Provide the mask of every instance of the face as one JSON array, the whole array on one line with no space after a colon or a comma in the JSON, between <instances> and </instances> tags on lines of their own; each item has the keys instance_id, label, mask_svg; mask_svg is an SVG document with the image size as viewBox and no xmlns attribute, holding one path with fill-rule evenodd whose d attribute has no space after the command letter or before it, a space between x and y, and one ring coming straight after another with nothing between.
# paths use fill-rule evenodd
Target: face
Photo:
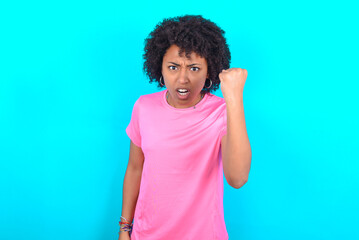
<instances>
[{"instance_id":1,"label":"face","mask_svg":"<svg viewBox=\"0 0 359 240\"><path fill-rule=\"evenodd\" d=\"M188 59L183 52L183 56L178 55L180 49L177 45L173 45L168 48L163 58L162 69L162 75L166 86L168 90L168 103L177 108L187 108L196 105L201 99L201 90L203 89L207 76L208 78L207 67L207 63L206 59L201 57L194 52L192 52Z\"/></svg>"}]
</instances>

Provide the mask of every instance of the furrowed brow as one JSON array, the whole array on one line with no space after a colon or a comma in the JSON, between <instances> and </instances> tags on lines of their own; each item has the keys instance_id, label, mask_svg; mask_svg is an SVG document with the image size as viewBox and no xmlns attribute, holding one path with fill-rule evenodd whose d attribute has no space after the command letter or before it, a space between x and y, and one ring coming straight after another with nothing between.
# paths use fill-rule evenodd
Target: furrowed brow
<instances>
[{"instance_id":1,"label":"furrowed brow","mask_svg":"<svg viewBox=\"0 0 359 240\"><path fill-rule=\"evenodd\" d=\"M201 64L198 63L194 63L187 66L201 65Z\"/></svg>"},{"instance_id":2,"label":"furrowed brow","mask_svg":"<svg viewBox=\"0 0 359 240\"><path fill-rule=\"evenodd\" d=\"M198 65L202 65L198 63L194 63L186 66L189 66L187 67ZM180 66L180 64L173 62L167 62L172 64L174 65L179 66Z\"/></svg>"}]
</instances>

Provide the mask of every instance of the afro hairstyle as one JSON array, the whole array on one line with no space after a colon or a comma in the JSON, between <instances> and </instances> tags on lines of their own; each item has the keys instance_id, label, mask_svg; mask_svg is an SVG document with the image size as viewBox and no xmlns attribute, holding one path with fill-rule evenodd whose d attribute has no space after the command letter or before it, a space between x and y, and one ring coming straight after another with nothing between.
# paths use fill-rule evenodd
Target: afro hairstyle
<instances>
[{"instance_id":1,"label":"afro hairstyle","mask_svg":"<svg viewBox=\"0 0 359 240\"><path fill-rule=\"evenodd\" d=\"M155 29L151 32L145 40L145 45L143 57L144 61L143 70L150 80L149 83L158 81L158 88L165 87L160 84L160 79L162 75L162 65L163 57L169 47L174 44L180 48L180 55L184 52L187 57L193 52L206 59L208 67L208 72L209 78L212 82L211 88L203 88L201 93L215 92L219 87L220 81L218 74L224 69L228 69L230 64L231 57L228 45L224 36L225 32L210 20L204 18L200 15L185 15L171 18L166 18L156 25Z\"/></svg>"}]
</instances>

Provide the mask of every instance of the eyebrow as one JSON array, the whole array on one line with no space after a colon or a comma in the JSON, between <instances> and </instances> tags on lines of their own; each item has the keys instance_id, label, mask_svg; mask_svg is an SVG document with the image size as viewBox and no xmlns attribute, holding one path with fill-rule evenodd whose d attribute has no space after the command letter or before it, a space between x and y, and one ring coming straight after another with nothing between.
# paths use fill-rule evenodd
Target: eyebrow
<instances>
[{"instance_id":1,"label":"eyebrow","mask_svg":"<svg viewBox=\"0 0 359 240\"><path fill-rule=\"evenodd\" d=\"M191 64L186 66L202 65L198 63L195 63ZM174 62L167 62L173 64L177 66L179 66L181 65Z\"/></svg>"}]
</instances>

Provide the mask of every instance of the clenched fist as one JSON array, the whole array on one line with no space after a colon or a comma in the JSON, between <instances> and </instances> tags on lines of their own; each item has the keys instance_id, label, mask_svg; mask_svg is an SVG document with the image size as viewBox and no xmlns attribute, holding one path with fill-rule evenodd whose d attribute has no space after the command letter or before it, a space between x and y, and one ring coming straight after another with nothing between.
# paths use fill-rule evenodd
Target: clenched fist
<instances>
[{"instance_id":1,"label":"clenched fist","mask_svg":"<svg viewBox=\"0 0 359 240\"><path fill-rule=\"evenodd\" d=\"M219 73L220 84L221 90L224 98L241 97L243 96L243 91L246 79L247 79L247 74L248 74L246 69L236 68L231 68L229 69L223 70L221 71L223 72Z\"/></svg>"}]
</instances>

